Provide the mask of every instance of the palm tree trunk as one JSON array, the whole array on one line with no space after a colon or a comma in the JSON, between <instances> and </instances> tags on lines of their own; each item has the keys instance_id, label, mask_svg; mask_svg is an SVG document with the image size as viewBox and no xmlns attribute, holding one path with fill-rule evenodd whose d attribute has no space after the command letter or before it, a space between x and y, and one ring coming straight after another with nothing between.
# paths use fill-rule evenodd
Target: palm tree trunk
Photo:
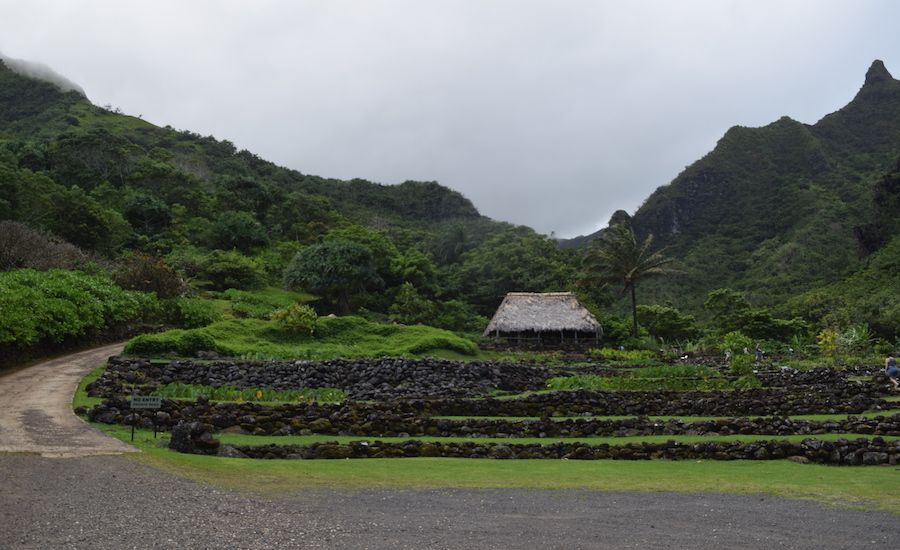
<instances>
[{"instance_id":1,"label":"palm tree trunk","mask_svg":"<svg viewBox=\"0 0 900 550\"><path fill-rule=\"evenodd\" d=\"M635 286L637 285L631 284L631 299L633 319L632 336L636 338L638 334L637 309L636 311L636 299Z\"/></svg>"}]
</instances>

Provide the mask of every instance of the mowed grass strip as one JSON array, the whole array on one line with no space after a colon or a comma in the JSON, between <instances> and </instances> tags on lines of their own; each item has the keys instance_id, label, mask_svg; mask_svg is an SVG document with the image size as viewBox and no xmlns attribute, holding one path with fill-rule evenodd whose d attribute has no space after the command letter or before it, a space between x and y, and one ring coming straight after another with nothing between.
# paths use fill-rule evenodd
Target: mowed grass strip
<instances>
[{"instance_id":1,"label":"mowed grass strip","mask_svg":"<svg viewBox=\"0 0 900 550\"><path fill-rule=\"evenodd\" d=\"M864 413L818 414L783 416L740 416L736 417L708 416L650 416L644 417L651 421L664 422L671 420L675 420L687 423L727 420L737 418L748 418L752 420L756 419L787 418L793 420L818 421L845 420L849 417L855 417L874 418L880 416L891 416L895 414L900 414L900 408L878 411L868 411ZM476 420L492 420L513 422L518 421L536 421L542 419L538 417L508 416L442 416L438 415L430 418L462 421L471 419ZM601 416L572 416L550 417L551 421L584 420L600 421L607 420L637 420L642 417L630 415L605 415Z\"/></svg>"},{"instance_id":2,"label":"mowed grass strip","mask_svg":"<svg viewBox=\"0 0 900 550\"><path fill-rule=\"evenodd\" d=\"M558 443L582 443L590 445L616 445L648 443L661 443L672 441L683 443L752 441L773 440L799 442L805 439L813 438L825 441L834 441L840 439L849 439L880 437L890 441L900 439L900 436L875 436L849 433L839 434L797 435L780 436L776 435L656 435L628 436L560 437L533 438L525 437L494 438L490 437L445 437L425 436L403 437L371 437L326 435L320 434L301 436L266 436L220 433L213 435L224 444L239 445L305 445L324 442L336 442L344 444L358 441L395 443L414 440L423 442L496 444L547 445Z\"/></svg>"},{"instance_id":3,"label":"mowed grass strip","mask_svg":"<svg viewBox=\"0 0 900 550\"><path fill-rule=\"evenodd\" d=\"M98 379L106 370L105 364L94 369L80 381L73 398L72 407L77 408L83 406L89 408L101 403L104 399L99 397L88 397L86 391L86 386Z\"/></svg>"},{"instance_id":4,"label":"mowed grass strip","mask_svg":"<svg viewBox=\"0 0 900 550\"><path fill-rule=\"evenodd\" d=\"M282 493L318 489L423 489L446 488L486 489L496 488L571 489L614 491L762 494L788 498L809 499L838 506L897 513L900 508L900 468L888 466L864 467L845 467L797 464L784 460L758 461L671 461L665 460L639 461L513 460L426 458L340 460L267 460L233 459L182 454L158 446L161 440L154 440L151 431L138 430L134 445L145 452L130 454L129 458L202 483L228 489L274 495ZM95 426L129 443L130 432L127 426Z\"/></svg>"}]
</instances>

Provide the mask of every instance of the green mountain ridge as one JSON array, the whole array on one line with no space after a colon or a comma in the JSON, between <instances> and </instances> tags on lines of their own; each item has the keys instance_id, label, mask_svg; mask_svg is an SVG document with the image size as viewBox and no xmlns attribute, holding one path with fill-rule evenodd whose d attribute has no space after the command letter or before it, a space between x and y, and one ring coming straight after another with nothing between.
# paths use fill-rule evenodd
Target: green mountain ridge
<instances>
[{"instance_id":1,"label":"green mountain ridge","mask_svg":"<svg viewBox=\"0 0 900 550\"><path fill-rule=\"evenodd\" d=\"M697 311L707 292L723 286L745 291L756 304L778 307L789 298L810 289L835 282L860 267L859 248L854 229L870 221L870 201L875 183L895 165L900 154L900 81L894 80L881 61L872 63L862 87L849 104L810 126L785 117L761 128L734 127L728 130L711 152L689 166L670 183L652 193L630 219L637 234L653 234L658 245L668 247L670 256L676 258L684 275L647 284L644 290L645 301L671 303ZM597 233L563 245L582 246L594 238Z\"/></svg>"},{"instance_id":2,"label":"green mountain ridge","mask_svg":"<svg viewBox=\"0 0 900 550\"><path fill-rule=\"evenodd\" d=\"M309 175L277 166L247 151L238 151L230 142L156 126L140 119L92 105L85 97L75 92L63 92L52 83L23 76L9 69L0 60L0 141L14 154L17 166L48 174L60 183L73 184L90 191L106 183L118 188L127 187L159 196L169 204L177 203L202 213L205 207L200 197L185 188L190 187L197 191L221 193L221 187L232 187L232 194L223 199L255 202L259 221L277 230L282 224L264 218L272 208L291 200L286 195L299 194L295 202L311 202L309 207L317 210L330 209L356 223L383 229L410 227L433 230L435 224L460 222L478 234L505 226L483 217L469 200L459 193L434 182L407 181L398 185L383 185L359 179L347 181Z\"/></svg>"},{"instance_id":3,"label":"green mountain ridge","mask_svg":"<svg viewBox=\"0 0 900 550\"><path fill-rule=\"evenodd\" d=\"M372 258L371 272L356 292L355 309L379 318L475 331L509 291L577 291L595 303L607 303L603 290L580 286L581 249L594 235L558 244L529 228L486 219L464 195L433 182L408 181L397 185L382 185L359 179L348 181L309 175L275 165L226 141L160 126L90 103L83 95L13 72L0 61L0 219L24 223L118 263L135 251L163 258L201 289L279 287L290 263L304 251L321 252L319 245L342 241L342 250L356 258ZM728 287L745 293L754 307L767 306L781 317L801 316L815 325L869 321L886 339L897 333L896 272L900 194L900 85L878 60L868 70L864 85L848 105L810 125L784 117L760 128L733 127L724 134L714 149L650 195L633 216L616 211L610 223L629 221L640 238L650 233L675 261L677 275L643 282L638 294L641 304L671 304L706 321L703 302L712 289ZM29 267L13 258L4 268ZM625 313L621 302L610 310Z\"/></svg>"}]
</instances>

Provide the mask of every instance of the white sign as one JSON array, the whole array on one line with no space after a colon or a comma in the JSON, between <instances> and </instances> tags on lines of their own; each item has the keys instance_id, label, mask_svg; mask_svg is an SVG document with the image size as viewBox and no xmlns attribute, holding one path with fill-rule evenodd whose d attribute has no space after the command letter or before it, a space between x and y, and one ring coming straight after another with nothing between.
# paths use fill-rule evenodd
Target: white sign
<instances>
[{"instance_id":1,"label":"white sign","mask_svg":"<svg viewBox=\"0 0 900 550\"><path fill-rule=\"evenodd\" d=\"M159 396L132 396L131 403L131 409L157 409L161 407L161 402L162 398Z\"/></svg>"}]
</instances>

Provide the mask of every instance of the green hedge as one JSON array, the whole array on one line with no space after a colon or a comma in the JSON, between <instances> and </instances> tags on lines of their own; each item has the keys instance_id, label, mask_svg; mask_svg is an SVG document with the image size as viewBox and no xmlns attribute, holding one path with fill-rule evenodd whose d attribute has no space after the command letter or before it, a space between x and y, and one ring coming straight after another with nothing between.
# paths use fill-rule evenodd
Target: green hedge
<instances>
[{"instance_id":1,"label":"green hedge","mask_svg":"<svg viewBox=\"0 0 900 550\"><path fill-rule=\"evenodd\" d=\"M57 269L39 272L28 268L0 273L0 345L24 348L46 341L58 343L71 338L76 338L158 314L159 306L154 295L121 289L106 277Z\"/></svg>"}]
</instances>

